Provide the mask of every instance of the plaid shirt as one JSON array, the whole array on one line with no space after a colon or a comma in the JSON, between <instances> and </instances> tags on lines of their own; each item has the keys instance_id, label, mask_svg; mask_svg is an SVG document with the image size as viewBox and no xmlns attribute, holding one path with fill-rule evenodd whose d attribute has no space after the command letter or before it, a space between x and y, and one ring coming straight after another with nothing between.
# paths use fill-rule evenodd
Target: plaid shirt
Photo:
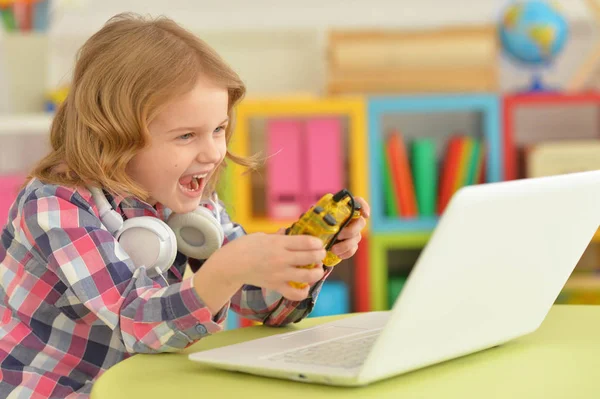
<instances>
[{"instance_id":1,"label":"plaid shirt","mask_svg":"<svg viewBox=\"0 0 600 399\"><path fill-rule=\"evenodd\" d=\"M149 278L144 267L135 269L131 261L99 219L97 207L87 190L44 184L34 178L21 192L10 211L7 227L2 230L0 250L0 397L22 398L53 397L88 397L93 383L105 370L136 353L172 352L185 348L200 339L221 330L229 308L244 316L273 326L296 322L307 316L312 309L323 281L332 270L328 267L324 278L313 286L308 299L298 302L286 300L278 293L252 286L243 286L217 314L212 315L192 287L192 279L181 280L188 259L179 252L174 264L168 273L169 286L159 277ZM108 195L109 202L125 219L142 215L158 217L165 220L169 211L159 205L155 208L135 199ZM221 223L230 227L225 243L246 233L238 224L232 224L226 212L222 210Z\"/></svg>"}]
</instances>

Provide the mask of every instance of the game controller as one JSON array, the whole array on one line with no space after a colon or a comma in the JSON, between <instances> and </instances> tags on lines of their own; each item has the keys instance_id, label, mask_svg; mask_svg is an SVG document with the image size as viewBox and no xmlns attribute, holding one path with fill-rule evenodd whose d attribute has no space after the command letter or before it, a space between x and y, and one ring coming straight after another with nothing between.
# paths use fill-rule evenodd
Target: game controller
<instances>
[{"instance_id":1,"label":"game controller","mask_svg":"<svg viewBox=\"0 0 600 399\"><path fill-rule=\"evenodd\" d=\"M321 239L327 252L326 256L323 260L323 265L331 267L336 265L342 260L337 256L329 250L337 241L337 237L340 231L352 220L361 216L361 204L355 201L351 193L347 189L343 189L334 194L326 194L285 231L285 235L310 235ZM307 283L290 282L290 285L297 288L304 288ZM303 268L315 268L317 264L297 266Z\"/></svg>"}]
</instances>

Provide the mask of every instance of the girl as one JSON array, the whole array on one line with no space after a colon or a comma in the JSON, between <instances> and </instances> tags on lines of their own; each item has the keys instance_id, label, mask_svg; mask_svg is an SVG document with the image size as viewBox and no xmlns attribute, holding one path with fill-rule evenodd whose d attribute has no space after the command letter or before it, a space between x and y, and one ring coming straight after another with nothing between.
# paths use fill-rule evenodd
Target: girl
<instances>
[{"instance_id":1,"label":"girl","mask_svg":"<svg viewBox=\"0 0 600 399\"><path fill-rule=\"evenodd\" d=\"M268 325L279 326L301 320L309 314L330 268L301 269L297 265L319 263L326 255L318 238L277 234L245 234L242 228L231 222L225 210L213 209L227 232L223 245L186 279L181 277L188 259L179 252L166 276L136 265L116 239L94 194L94 186L124 220L145 216L165 220L170 213L183 214L196 210L202 198L213 192L226 158L247 166L254 166L253 159L241 159L226 151L232 132L233 109L246 92L238 76L203 42L168 19L147 20L131 15L119 15L111 20L82 47L78 56L70 92L51 125L51 152L38 164L10 211L8 225L2 230L0 252L0 397L88 397L93 382L101 373L132 354L176 351L220 330L230 305L234 311ZM332 251L345 260L355 254L365 220L362 216L344 229ZM306 283L302 290L288 285L289 280ZM359 198L366 218L369 206Z\"/></svg>"}]
</instances>

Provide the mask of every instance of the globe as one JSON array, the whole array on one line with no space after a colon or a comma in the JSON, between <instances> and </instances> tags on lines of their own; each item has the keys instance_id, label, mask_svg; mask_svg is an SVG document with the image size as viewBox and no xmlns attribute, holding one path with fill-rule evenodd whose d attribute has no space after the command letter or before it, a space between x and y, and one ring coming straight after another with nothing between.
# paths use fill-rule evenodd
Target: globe
<instances>
[{"instance_id":1,"label":"globe","mask_svg":"<svg viewBox=\"0 0 600 399\"><path fill-rule=\"evenodd\" d=\"M568 36L568 25L565 19L553 5L547 2L538 0L516 2L507 7L502 16L499 26L500 41L504 52L517 62L535 67L548 66L564 47ZM541 82L535 82L533 86L540 86Z\"/></svg>"}]
</instances>

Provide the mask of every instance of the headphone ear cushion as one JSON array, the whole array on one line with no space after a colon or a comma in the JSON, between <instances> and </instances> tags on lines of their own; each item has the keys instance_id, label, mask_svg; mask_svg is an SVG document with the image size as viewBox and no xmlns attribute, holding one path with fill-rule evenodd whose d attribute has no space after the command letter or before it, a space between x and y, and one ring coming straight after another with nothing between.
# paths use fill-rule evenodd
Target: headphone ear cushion
<instances>
[{"instance_id":1,"label":"headphone ear cushion","mask_svg":"<svg viewBox=\"0 0 600 399\"><path fill-rule=\"evenodd\" d=\"M178 250L187 256L196 259L207 259L214 252L221 247L224 240L224 233L222 227L210 210L201 206L192 212L183 214L172 214L168 219L167 223L174 233L177 240Z\"/></svg>"},{"instance_id":2,"label":"headphone ear cushion","mask_svg":"<svg viewBox=\"0 0 600 399\"><path fill-rule=\"evenodd\" d=\"M142 266L146 266L148 276L153 277L158 275L156 267L163 273L171 267L175 260L177 252L177 243L176 238L173 232L166 223L159 219L152 217L143 216L126 220L116 237L120 245L131 259L136 268Z\"/></svg>"}]
</instances>

